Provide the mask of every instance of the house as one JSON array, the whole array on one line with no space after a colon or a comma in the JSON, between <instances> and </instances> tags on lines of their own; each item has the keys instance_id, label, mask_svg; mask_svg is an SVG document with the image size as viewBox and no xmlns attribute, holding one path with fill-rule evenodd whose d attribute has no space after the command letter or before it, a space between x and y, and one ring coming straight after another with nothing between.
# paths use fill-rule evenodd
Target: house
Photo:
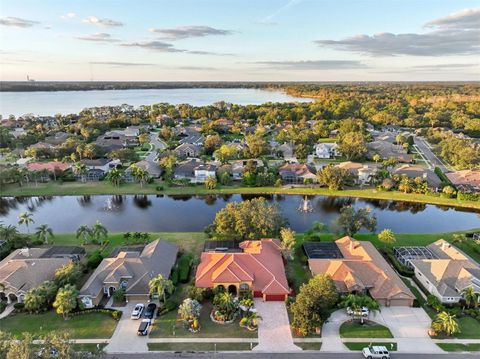
<instances>
[{"instance_id":1,"label":"house","mask_svg":"<svg viewBox=\"0 0 480 359\"><path fill-rule=\"evenodd\" d=\"M204 136L199 133L200 129L195 126L187 126L185 127L181 126L181 127L175 130L175 131L180 139L180 141L179 139L180 144L190 144L198 146L203 146L204 140Z\"/></svg>"},{"instance_id":2,"label":"house","mask_svg":"<svg viewBox=\"0 0 480 359\"><path fill-rule=\"evenodd\" d=\"M18 138L23 136L27 134L27 132L24 128L20 127L17 127L10 131L10 133L13 137Z\"/></svg>"},{"instance_id":3,"label":"house","mask_svg":"<svg viewBox=\"0 0 480 359\"><path fill-rule=\"evenodd\" d=\"M217 130L225 132L230 131L233 126L233 121L223 118L217 119L219 120L214 121L214 125L217 129Z\"/></svg>"},{"instance_id":4,"label":"house","mask_svg":"<svg viewBox=\"0 0 480 359\"><path fill-rule=\"evenodd\" d=\"M200 153L201 149L199 146L192 144L187 143L183 143L175 148L174 151L176 155L180 158L189 158L198 157Z\"/></svg>"},{"instance_id":5,"label":"house","mask_svg":"<svg viewBox=\"0 0 480 359\"><path fill-rule=\"evenodd\" d=\"M105 173L107 173L110 169L115 168L121 165L121 161L117 159L113 159L102 158L98 159L84 159L79 162L84 165L85 165L88 170L95 169L101 170Z\"/></svg>"},{"instance_id":6,"label":"house","mask_svg":"<svg viewBox=\"0 0 480 359\"><path fill-rule=\"evenodd\" d=\"M330 159L339 156L338 147L339 146L335 143L317 143L315 147L315 154L318 158L325 159Z\"/></svg>"},{"instance_id":7,"label":"house","mask_svg":"<svg viewBox=\"0 0 480 359\"><path fill-rule=\"evenodd\" d=\"M110 152L116 150L121 149L127 146L127 139L123 134L119 134L115 132L108 132L103 135L98 137L94 143L99 147L105 152Z\"/></svg>"},{"instance_id":8,"label":"house","mask_svg":"<svg viewBox=\"0 0 480 359\"><path fill-rule=\"evenodd\" d=\"M232 164L231 171L233 179L234 180L241 180L246 167L249 166L255 169L261 167L265 166L264 165L263 161L259 159L250 159L246 160L238 160L233 162Z\"/></svg>"},{"instance_id":9,"label":"house","mask_svg":"<svg viewBox=\"0 0 480 359\"><path fill-rule=\"evenodd\" d=\"M434 255L430 258L418 259L410 259L409 261L411 266L414 270L415 276L425 289L430 293L435 296L443 303L458 303L463 297L463 292L467 287L472 287L477 294L480 294L480 265L475 261L464 253L443 239L441 239L425 247Z\"/></svg>"},{"instance_id":10,"label":"house","mask_svg":"<svg viewBox=\"0 0 480 359\"><path fill-rule=\"evenodd\" d=\"M335 167L348 170L352 175L357 185L364 185L369 184L373 176L374 176L378 169L376 165L369 164L365 164L349 161L348 161L337 164Z\"/></svg>"},{"instance_id":11,"label":"house","mask_svg":"<svg viewBox=\"0 0 480 359\"><path fill-rule=\"evenodd\" d=\"M195 286L199 288L221 288L235 295L242 293L251 293L254 297L261 298L265 301L284 301L291 292L287 280L279 241L275 239L263 239L259 240L248 240L240 243L238 250L226 251L222 248L217 247L202 253L199 265L196 272Z\"/></svg>"},{"instance_id":12,"label":"house","mask_svg":"<svg viewBox=\"0 0 480 359\"><path fill-rule=\"evenodd\" d=\"M430 188L436 190L441 187L441 179L436 175L434 171L418 165L404 164L393 170L393 174L401 175L405 175L410 178L420 178L426 181L429 187Z\"/></svg>"},{"instance_id":13,"label":"house","mask_svg":"<svg viewBox=\"0 0 480 359\"><path fill-rule=\"evenodd\" d=\"M175 264L178 252L178 247L168 242L161 240L156 240L144 246L124 248L120 248L109 257L102 260L100 264L82 287L79 293L79 298L86 307L89 308L99 305L104 296L111 297L115 291L121 288L125 290L125 295L127 302L132 301L149 301L150 297L149 290L149 281L160 274L165 278L169 278L172 268Z\"/></svg>"},{"instance_id":14,"label":"house","mask_svg":"<svg viewBox=\"0 0 480 359\"><path fill-rule=\"evenodd\" d=\"M293 145L292 145L288 143L283 143L285 144L282 144L277 147L277 151L282 153L283 157L285 160L286 161L293 162L297 162L296 158L293 155Z\"/></svg>"},{"instance_id":15,"label":"house","mask_svg":"<svg viewBox=\"0 0 480 359\"><path fill-rule=\"evenodd\" d=\"M382 159L387 159L391 157L396 158L399 162L404 163L413 163L413 157L407 153L405 149L401 146L393 143L388 140L376 139L374 142L367 143L368 153L371 158L376 154L379 154Z\"/></svg>"},{"instance_id":16,"label":"house","mask_svg":"<svg viewBox=\"0 0 480 359\"><path fill-rule=\"evenodd\" d=\"M63 172L71 167L70 164L56 161L52 161L48 162L32 162L27 164L27 170L31 172L34 171L41 171L46 170L51 173L54 173Z\"/></svg>"},{"instance_id":17,"label":"house","mask_svg":"<svg viewBox=\"0 0 480 359\"><path fill-rule=\"evenodd\" d=\"M279 174L281 178L284 183L301 184L311 181L312 183L317 182L316 172L314 168L310 166L305 164L291 163L287 163L279 168Z\"/></svg>"},{"instance_id":18,"label":"house","mask_svg":"<svg viewBox=\"0 0 480 359\"><path fill-rule=\"evenodd\" d=\"M71 134L64 132L60 132L57 132L54 134L45 138L44 142L49 144L55 146L59 145L66 141L66 140L72 136Z\"/></svg>"},{"instance_id":19,"label":"house","mask_svg":"<svg viewBox=\"0 0 480 359\"><path fill-rule=\"evenodd\" d=\"M141 160L127 168L125 172L125 180L128 182L133 182L134 180L132 173L132 166L135 166L147 172L151 178L158 178L162 175L163 171L163 170L156 162L145 160Z\"/></svg>"},{"instance_id":20,"label":"house","mask_svg":"<svg viewBox=\"0 0 480 359\"><path fill-rule=\"evenodd\" d=\"M49 143L43 142L41 141L29 146L29 148L37 150L42 150L47 151L55 149L55 146Z\"/></svg>"},{"instance_id":21,"label":"house","mask_svg":"<svg viewBox=\"0 0 480 359\"><path fill-rule=\"evenodd\" d=\"M64 246L55 246L51 247L25 248L16 250L9 255L0 262L0 283L4 284L0 288L0 300L7 300L8 303L17 302L23 302L25 295L29 290L38 286L48 280L53 280L55 272L60 268L74 261L80 260L85 255L85 251L82 247Z\"/></svg>"},{"instance_id":22,"label":"house","mask_svg":"<svg viewBox=\"0 0 480 359\"><path fill-rule=\"evenodd\" d=\"M193 158L182 162L178 164L174 170L174 178L178 180L187 179L188 179L192 182L194 181L195 175L195 168L197 168L202 162L198 159Z\"/></svg>"},{"instance_id":23,"label":"house","mask_svg":"<svg viewBox=\"0 0 480 359\"><path fill-rule=\"evenodd\" d=\"M476 191L480 191L480 170L463 170L446 173L446 175L453 185L458 186L464 186L469 187Z\"/></svg>"},{"instance_id":24,"label":"house","mask_svg":"<svg viewBox=\"0 0 480 359\"><path fill-rule=\"evenodd\" d=\"M211 164L201 164L194 168L194 182L197 183L204 183L207 178L210 177L216 178L216 172L217 168L215 165Z\"/></svg>"},{"instance_id":25,"label":"house","mask_svg":"<svg viewBox=\"0 0 480 359\"><path fill-rule=\"evenodd\" d=\"M413 294L370 241L358 241L346 235L332 243L314 242L308 242L304 244L304 249L307 255L309 267L313 275L326 274L330 276L334 282L337 289L340 293L369 293L381 306L412 306L415 298Z\"/></svg>"}]
</instances>

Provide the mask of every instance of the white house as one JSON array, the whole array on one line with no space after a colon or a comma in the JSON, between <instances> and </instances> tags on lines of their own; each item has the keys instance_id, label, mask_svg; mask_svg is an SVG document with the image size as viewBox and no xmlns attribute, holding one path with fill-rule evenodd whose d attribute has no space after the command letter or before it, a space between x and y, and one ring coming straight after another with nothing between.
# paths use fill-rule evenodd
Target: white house
<instances>
[{"instance_id":1,"label":"white house","mask_svg":"<svg viewBox=\"0 0 480 359\"><path fill-rule=\"evenodd\" d=\"M319 158L324 159L328 159L333 158L339 156L338 147L339 146L335 143L318 143L315 147L315 155Z\"/></svg>"},{"instance_id":2,"label":"white house","mask_svg":"<svg viewBox=\"0 0 480 359\"><path fill-rule=\"evenodd\" d=\"M210 164L201 164L194 169L194 181L197 183L204 183L207 178L210 177L214 177L215 179L216 173L217 166Z\"/></svg>"}]
</instances>

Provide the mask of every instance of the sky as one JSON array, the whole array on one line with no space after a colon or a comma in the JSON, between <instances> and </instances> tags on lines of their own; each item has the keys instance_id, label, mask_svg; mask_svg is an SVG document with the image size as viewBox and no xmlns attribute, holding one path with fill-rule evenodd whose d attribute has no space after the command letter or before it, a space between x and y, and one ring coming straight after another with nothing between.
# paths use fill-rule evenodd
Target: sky
<instances>
[{"instance_id":1,"label":"sky","mask_svg":"<svg viewBox=\"0 0 480 359\"><path fill-rule=\"evenodd\" d=\"M480 1L462 0L152 0L1 0L0 5L0 79L6 81L26 80L27 76L39 81L338 81L480 81Z\"/></svg>"}]
</instances>

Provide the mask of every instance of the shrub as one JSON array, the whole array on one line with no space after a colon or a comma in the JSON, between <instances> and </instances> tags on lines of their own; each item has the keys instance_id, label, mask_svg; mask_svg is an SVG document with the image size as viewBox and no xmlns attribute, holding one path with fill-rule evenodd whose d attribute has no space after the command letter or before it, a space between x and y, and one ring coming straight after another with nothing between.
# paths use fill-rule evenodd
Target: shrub
<instances>
[{"instance_id":1,"label":"shrub","mask_svg":"<svg viewBox=\"0 0 480 359\"><path fill-rule=\"evenodd\" d=\"M179 272L177 267L175 267L172 271L170 279L175 287L178 283L179 279Z\"/></svg>"},{"instance_id":2,"label":"shrub","mask_svg":"<svg viewBox=\"0 0 480 359\"><path fill-rule=\"evenodd\" d=\"M413 277L414 275L414 271L405 266L401 264L393 254L389 252L386 252L387 256L389 260L393 265L397 272L404 276L409 277Z\"/></svg>"},{"instance_id":3,"label":"shrub","mask_svg":"<svg viewBox=\"0 0 480 359\"><path fill-rule=\"evenodd\" d=\"M156 191L163 191L164 190L164 186L160 185L158 186L156 186Z\"/></svg>"},{"instance_id":4,"label":"shrub","mask_svg":"<svg viewBox=\"0 0 480 359\"><path fill-rule=\"evenodd\" d=\"M466 193L458 192L457 195L457 199L461 200L474 201L479 201L480 199L480 194L476 193Z\"/></svg>"},{"instance_id":5,"label":"shrub","mask_svg":"<svg viewBox=\"0 0 480 359\"><path fill-rule=\"evenodd\" d=\"M25 307L24 303L18 302L13 305L13 306L16 311L20 312L24 310L24 305Z\"/></svg>"},{"instance_id":6,"label":"shrub","mask_svg":"<svg viewBox=\"0 0 480 359\"><path fill-rule=\"evenodd\" d=\"M103 257L100 251L98 250L93 252L88 256L87 263L87 267L93 269L95 269L100 264L103 259Z\"/></svg>"},{"instance_id":7,"label":"shrub","mask_svg":"<svg viewBox=\"0 0 480 359\"><path fill-rule=\"evenodd\" d=\"M179 280L182 284L188 282L190 272L190 268L192 263L193 257L191 254L184 254L179 260L178 264Z\"/></svg>"},{"instance_id":8,"label":"shrub","mask_svg":"<svg viewBox=\"0 0 480 359\"><path fill-rule=\"evenodd\" d=\"M4 302L0 301L0 313L2 313L5 309L7 306L8 305Z\"/></svg>"},{"instance_id":9,"label":"shrub","mask_svg":"<svg viewBox=\"0 0 480 359\"><path fill-rule=\"evenodd\" d=\"M413 301L413 302L412 306L416 308L419 308L420 307L420 303L419 303L418 299L415 298Z\"/></svg>"},{"instance_id":10,"label":"shrub","mask_svg":"<svg viewBox=\"0 0 480 359\"><path fill-rule=\"evenodd\" d=\"M120 302L125 300L125 289L121 288L119 288L114 292L113 297L115 301Z\"/></svg>"}]
</instances>

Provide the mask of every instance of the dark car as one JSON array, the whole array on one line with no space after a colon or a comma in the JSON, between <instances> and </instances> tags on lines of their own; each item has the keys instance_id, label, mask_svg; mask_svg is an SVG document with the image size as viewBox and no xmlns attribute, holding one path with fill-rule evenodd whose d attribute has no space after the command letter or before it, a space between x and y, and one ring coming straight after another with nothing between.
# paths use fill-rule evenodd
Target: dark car
<instances>
[{"instance_id":1,"label":"dark car","mask_svg":"<svg viewBox=\"0 0 480 359\"><path fill-rule=\"evenodd\" d=\"M154 315L156 308L157 307L155 303L149 303L146 308L146 309L144 313L145 318L147 318L152 319Z\"/></svg>"},{"instance_id":2,"label":"dark car","mask_svg":"<svg viewBox=\"0 0 480 359\"><path fill-rule=\"evenodd\" d=\"M144 336L145 336L148 334L148 330L151 324L151 320L149 319L143 319L140 323L137 333L137 335Z\"/></svg>"}]
</instances>

